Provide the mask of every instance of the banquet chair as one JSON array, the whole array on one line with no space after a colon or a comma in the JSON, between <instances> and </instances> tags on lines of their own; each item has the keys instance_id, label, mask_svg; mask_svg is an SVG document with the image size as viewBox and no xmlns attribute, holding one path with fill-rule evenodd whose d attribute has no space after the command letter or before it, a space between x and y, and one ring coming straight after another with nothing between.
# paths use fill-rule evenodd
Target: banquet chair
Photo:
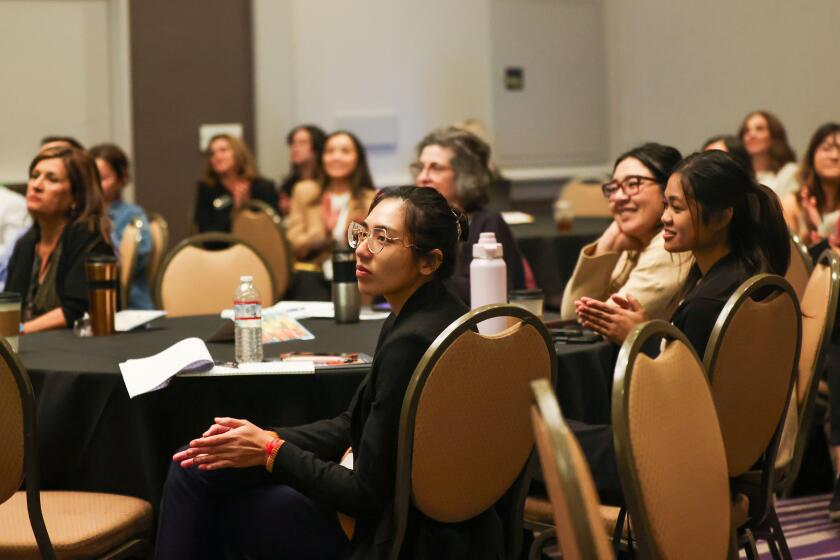
<instances>
[{"instance_id":1,"label":"banquet chair","mask_svg":"<svg viewBox=\"0 0 840 560\"><path fill-rule=\"evenodd\" d=\"M293 271L291 250L279 214L269 205L262 201L252 199L245 205L235 212L232 218L232 234L250 243L263 257L269 264L273 273L275 282L274 300L280 300L285 293L290 283Z\"/></svg>"},{"instance_id":2,"label":"banquet chair","mask_svg":"<svg viewBox=\"0 0 840 560\"><path fill-rule=\"evenodd\" d=\"M561 199L569 202L576 217L602 217L607 218L612 216L610 211L608 202L604 197L599 183L588 180L583 180L573 179L563 187L560 194Z\"/></svg>"},{"instance_id":3,"label":"banquet chair","mask_svg":"<svg viewBox=\"0 0 840 560\"><path fill-rule=\"evenodd\" d=\"M679 329L661 320L644 323L633 330L623 344L616 364L612 397L613 438L619 474L639 556L645 559L724 559L729 551L730 521L730 492L724 443L709 385L704 370L689 341ZM641 351L648 341L664 339L662 351L653 360Z\"/></svg>"},{"instance_id":4,"label":"banquet chair","mask_svg":"<svg viewBox=\"0 0 840 560\"><path fill-rule=\"evenodd\" d=\"M132 280L135 274L137 263L137 253L142 234L141 231L143 223L139 216L134 216L125 227L119 249L120 271L119 269L120 303L122 309L128 309Z\"/></svg>"},{"instance_id":5,"label":"banquet chair","mask_svg":"<svg viewBox=\"0 0 840 560\"><path fill-rule=\"evenodd\" d=\"M35 395L28 373L5 339L0 338L0 426L0 445L4 450L0 463L0 556L3 560L107 558L145 557L151 555L152 507L147 501L132 497L101 493L66 491L40 491ZM26 490L18 490L24 480Z\"/></svg>"},{"instance_id":6,"label":"banquet chair","mask_svg":"<svg viewBox=\"0 0 840 560\"><path fill-rule=\"evenodd\" d=\"M791 255L789 265L784 278L790 283L801 302L803 294L810 275L813 269L813 262L807 248L797 235L790 234Z\"/></svg>"},{"instance_id":7,"label":"banquet chair","mask_svg":"<svg viewBox=\"0 0 840 560\"><path fill-rule=\"evenodd\" d=\"M530 477L534 439L530 424L530 382L539 379L553 380L557 360L551 337L540 319L524 309L507 305L488 305L469 312L450 325L432 344L418 363L404 396L399 427L394 509L394 537L391 558L400 556L411 507L436 521L452 523L468 520L495 506L505 528L505 558L518 560L522 542L522 508ZM510 327L492 336L477 333L478 322L495 317L507 317Z\"/></svg>"},{"instance_id":8,"label":"banquet chair","mask_svg":"<svg viewBox=\"0 0 840 560\"><path fill-rule=\"evenodd\" d=\"M162 215L151 211L148 215L149 221L149 228L152 240L152 248L149 259L149 263L147 272L148 276L149 285L154 286L157 279L159 269L166 252L169 242L169 230L167 222Z\"/></svg>"},{"instance_id":9,"label":"banquet chair","mask_svg":"<svg viewBox=\"0 0 840 560\"><path fill-rule=\"evenodd\" d=\"M742 284L728 300L718 318L707 344L704 360L724 440L729 474L733 488L732 518L733 526L733 541L746 547L748 557L756 556L753 531L766 522L771 523L776 538L767 540L772 550L778 542L785 548L781 529L771 507L776 456L799 357L802 332L799 301L792 287L784 278L767 273L752 277Z\"/></svg>"},{"instance_id":10,"label":"banquet chair","mask_svg":"<svg viewBox=\"0 0 840 560\"><path fill-rule=\"evenodd\" d=\"M158 307L167 311L170 317L187 315L216 314L232 306L233 297L241 275L253 275L254 284L261 295L265 306L273 303L274 281L270 266L255 248L248 243L229 234L219 233L204 233L185 239L172 249L162 264L155 290ZM208 243L214 246L228 245L220 250L209 250L204 247Z\"/></svg>"},{"instance_id":11,"label":"banquet chair","mask_svg":"<svg viewBox=\"0 0 840 560\"><path fill-rule=\"evenodd\" d=\"M562 415L553 387L547 379L539 379L531 383L533 402L531 406L531 420L543 476L550 499L551 512L556 530L544 530L533 543L529 557L533 560L538 560L545 542L550 538L556 538L562 551L562 557L567 560L604 560L615 558L604 530L599 501L593 478L578 442Z\"/></svg>"}]
</instances>

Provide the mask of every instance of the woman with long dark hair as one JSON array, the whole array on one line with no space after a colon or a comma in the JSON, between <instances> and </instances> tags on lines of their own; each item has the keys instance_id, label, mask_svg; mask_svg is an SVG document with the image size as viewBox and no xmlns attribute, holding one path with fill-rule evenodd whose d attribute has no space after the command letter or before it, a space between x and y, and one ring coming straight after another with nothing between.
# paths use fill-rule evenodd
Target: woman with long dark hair
<instances>
[{"instance_id":1,"label":"woman with long dark hair","mask_svg":"<svg viewBox=\"0 0 840 560\"><path fill-rule=\"evenodd\" d=\"M286 143L289 148L290 170L282 180L279 189L279 204L282 214L288 214L290 206L292 194L295 186L298 182L310 180L318 181L322 175L321 159L326 138L325 131L314 125L308 124L295 127L287 134Z\"/></svg>"}]
</instances>

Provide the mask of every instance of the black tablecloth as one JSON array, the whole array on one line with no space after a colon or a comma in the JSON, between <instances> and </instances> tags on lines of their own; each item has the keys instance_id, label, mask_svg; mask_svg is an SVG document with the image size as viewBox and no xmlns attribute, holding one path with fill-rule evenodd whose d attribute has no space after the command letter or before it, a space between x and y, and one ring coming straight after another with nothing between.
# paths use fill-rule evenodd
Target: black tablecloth
<instances>
[{"instance_id":1,"label":"black tablecloth","mask_svg":"<svg viewBox=\"0 0 840 560\"><path fill-rule=\"evenodd\" d=\"M167 388L129 399L118 368L119 361L151 355L188 336L208 337L222 322L218 317L208 316L158 320L150 330L99 338L75 338L68 329L21 337L21 358L29 371L38 401L38 434L43 488L50 489L71 489L120 493L148 499L157 508L172 452L209 427L214 416L244 417L261 426L297 425L342 413L369 367L319 371L314 374L290 375L174 378ZM609 423L609 397L616 346L603 342L591 344L557 344L558 362L557 390L565 416L592 423ZM317 337L310 341L295 341L265 346L266 358L284 351L373 352L382 321L369 321L351 325L337 325L330 320L307 320L301 322ZM233 356L233 343L211 343L207 345L215 359L228 360Z\"/></svg>"}]
</instances>

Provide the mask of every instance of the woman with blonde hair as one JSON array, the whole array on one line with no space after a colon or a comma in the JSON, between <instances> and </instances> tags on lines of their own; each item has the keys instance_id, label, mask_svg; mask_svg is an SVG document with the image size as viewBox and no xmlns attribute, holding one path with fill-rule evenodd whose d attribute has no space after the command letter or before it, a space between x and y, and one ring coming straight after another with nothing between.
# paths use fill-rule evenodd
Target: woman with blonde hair
<instances>
[{"instance_id":1,"label":"woman with blonde hair","mask_svg":"<svg viewBox=\"0 0 840 560\"><path fill-rule=\"evenodd\" d=\"M739 128L738 135L750 156L757 181L769 187L782 199L786 194L799 191L798 172L795 153L788 143L786 131L780 120L773 114L764 110L750 112L743 120Z\"/></svg>"},{"instance_id":2,"label":"woman with blonde hair","mask_svg":"<svg viewBox=\"0 0 840 560\"><path fill-rule=\"evenodd\" d=\"M207 158L203 174L198 186L194 218L194 225L199 232L229 232L231 228L231 214L252 199L261 200L276 210L278 206L278 198L274 183L259 176L254 158L244 141L228 134L219 134L212 137L208 145Z\"/></svg>"}]
</instances>

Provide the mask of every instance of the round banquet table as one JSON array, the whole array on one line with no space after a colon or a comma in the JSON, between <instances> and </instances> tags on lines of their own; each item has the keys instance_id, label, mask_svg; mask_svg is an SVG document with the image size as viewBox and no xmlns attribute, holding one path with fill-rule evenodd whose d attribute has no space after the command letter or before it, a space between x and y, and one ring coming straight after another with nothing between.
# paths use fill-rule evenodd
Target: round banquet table
<instances>
[{"instance_id":1,"label":"round banquet table","mask_svg":"<svg viewBox=\"0 0 840 560\"><path fill-rule=\"evenodd\" d=\"M156 320L148 329L106 337L76 338L69 329L29 335L20 338L20 355L31 377L37 400L37 416L42 488L65 489L110 492L142 497L158 507L171 453L210 426L215 415L246 418L261 426L297 425L337 415L346 408L358 385L370 369L368 365L317 370L315 374L299 374L211 377L175 377L166 388L129 399L117 364L123 360L150 356L191 335L206 338L224 322L217 315ZM605 342L555 345L558 361L557 386L559 401L566 417L593 423L609 423L609 397L616 346ZM358 352L373 355L382 321L365 321L351 325L337 325L331 320L313 319L300 322L315 335L315 340L286 342L264 346L266 358L276 357L281 351ZM207 343L210 352L216 360L230 360L233 356L233 343Z\"/></svg>"}]
</instances>

